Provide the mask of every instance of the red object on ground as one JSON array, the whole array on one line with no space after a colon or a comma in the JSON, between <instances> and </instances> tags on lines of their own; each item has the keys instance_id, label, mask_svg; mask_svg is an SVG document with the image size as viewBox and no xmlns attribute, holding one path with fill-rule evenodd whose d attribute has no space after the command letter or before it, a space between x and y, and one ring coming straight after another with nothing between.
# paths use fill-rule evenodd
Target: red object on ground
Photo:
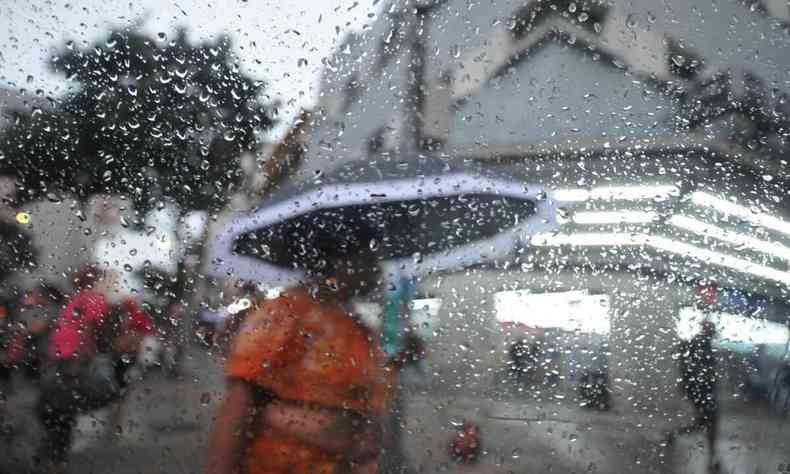
<instances>
[{"instance_id":1,"label":"red object on ground","mask_svg":"<svg viewBox=\"0 0 790 474\"><path fill-rule=\"evenodd\" d=\"M477 460L479 456L481 448L481 435L479 426L470 422L465 420L450 444L451 456L458 462L473 462Z\"/></svg>"}]
</instances>

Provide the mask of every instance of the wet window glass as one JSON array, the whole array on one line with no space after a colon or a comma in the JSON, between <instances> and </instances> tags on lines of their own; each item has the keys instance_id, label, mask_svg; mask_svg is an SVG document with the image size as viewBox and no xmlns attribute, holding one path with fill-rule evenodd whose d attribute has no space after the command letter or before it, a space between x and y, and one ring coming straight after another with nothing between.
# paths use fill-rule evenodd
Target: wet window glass
<instances>
[{"instance_id":1,"label":"wet window glass","mask_svg":"<svg viewBox=\"0 0 790 474\"><path fill-rule=\"evenodd\" d=\"M786 0L650 1L291 0L143 2L33 2L0 3L0 203L0 473L187 472L214 474L488 472L790 473L790 214L790 54L790 7Z\"/></svg>"}]
</instances>

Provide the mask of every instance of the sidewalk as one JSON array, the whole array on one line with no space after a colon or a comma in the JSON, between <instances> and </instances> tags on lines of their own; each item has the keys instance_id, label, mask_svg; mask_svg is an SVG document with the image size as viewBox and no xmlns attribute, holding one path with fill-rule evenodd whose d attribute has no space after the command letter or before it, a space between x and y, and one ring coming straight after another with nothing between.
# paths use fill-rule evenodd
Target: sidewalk
<instances>
[{"instance_id":1,"label":"sidewalk","mask_svg":"<svg viewBox=\"0 0 790 474\"><path fill-rule=\"evenodd\" d=\"M667 429L687 423L682 404L675 414L604 412L582 409L557 400L541 401L465 396L451 390L407 390L400 421L403 428L401 443L410 467L417 473L447 472L489 474L508 473L578 473L695 474L704 472L705 449L702 436L681 437L670 449L662 444L661 436ZM220 364L202 351L196 349L186 361L183 377L174 380L156 371L129 393L125 416L119 426L111 426L109 409L79 418L70 471L75 474L202 473L206 445L214 414L221 401L224 385ZM725 407L718 449L727 474L747 474L777 472L778 466L790 463L790 426L787 419L758 408L729 410ZM8 402L14 412L15 432L3 441L3 452L0 456L0 473L24 473L40 437L37 421L33 415L36 393L32 385L22 385ZM449 460L448 447L456 427L464 418L481 425L484 453L479 463L461 466Z\"/></svg>"},{"instance_id":2,"label":"sidewalk","mask_svg":"<svg viewBox=\"0 0 790 474\"><path fill-rule=\"evenodd\" d=\"M106 408L80 417L75 432L69 471L76 474L137 473L202 473L203 453L214 413L221 398L224 382L219 365L202 350L193 350L185 360L183 375L177 379L169 378L159 371L154 370L140 383L132 388L125 401L124 415L117 426L112 426L110 409ZM5 453L0 457L0 473L21 473L28 469L41 436L41 430L34 414L37 392L35 386L21 380L8 402L9 410L14 413L14 431L3 441Z\"/></svg>"},{"instance_id":3,"label":"sidewalk","mask_svg":"<svg viewBox=\"0 0 790 474\"><path fill-rule=\"evenodd\" d=\"M688 423L692 412L690 404L680 400L664 413L608 411L587 410L562 401L499 400L468 397L456 394L432 392L408 396L406 404L404 447L418 472L462 472L446 458L449 441L455 432L454 425L465 419L480 424L485 454L477 465L463 468L463 472L498 473L542 473L546 472L609 473L663 473L706 474L707 448L702 434L682 436L671 446L665 445L664 434ZM763 407L732 403L725 403L722 413L717 451L723 468L722 474L748 474L778 472L779 466L787 466L790 449L790 418L780 417Z\"/></svg>"}]
</instances>

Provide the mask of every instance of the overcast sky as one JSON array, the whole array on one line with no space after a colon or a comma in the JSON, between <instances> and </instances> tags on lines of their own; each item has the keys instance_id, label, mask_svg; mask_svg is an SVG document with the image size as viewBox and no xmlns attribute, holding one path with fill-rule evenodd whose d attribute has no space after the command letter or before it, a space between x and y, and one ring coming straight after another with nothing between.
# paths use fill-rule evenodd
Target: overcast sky
<instances>
[{"instance_id":1,"label":"overcast sky","mask_svg":"<svg viewBox=\"0 0 790 474\"><path fill-rule=\"evenodd\" d=\"M284 104L291 101L283 115L289 116L300 107L312 105L317 97L322 57L329 55L348 30L359 30L372 23L380 2L376 0L219 0L212 1L184 0L88 0L0 0L0 87L30 90L43 89L47 94L60 95L74 85L48 71L46 63L54 49L69 39L88 44L103 36L113 26L125 26L141 22L150 34L172 34L180 25L188 28L191 40L205 40L223 32L231 35L245 71L253 77L268 80L271 85L270 91L277 94Z\"/></svg>"}]
</instances>

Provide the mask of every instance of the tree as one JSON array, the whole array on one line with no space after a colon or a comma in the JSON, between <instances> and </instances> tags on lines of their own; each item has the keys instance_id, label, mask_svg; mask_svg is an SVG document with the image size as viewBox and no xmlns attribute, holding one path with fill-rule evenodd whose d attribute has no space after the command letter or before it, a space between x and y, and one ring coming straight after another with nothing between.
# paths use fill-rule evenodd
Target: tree
<instances>
[{"instance_id":1,"label":"tree","mask_svg":"<svg viewBox=\"0 0 790 474\"><path fill-rule=\"evenodd\" d=\"M51 60L53 69L79 85L49 110L34 109L31 113L20 115L0 139L0 154L6 156L0 166L17 177L22 188L22 199L58 191L68 191L84 196L98 192L124 193L142 207L149 207L157 198L174 198L182 209L211 209L222 205L241 179L240 155L256 150L259 134L273 126L272 105L261 102L265 84L243 74L231 52L231 44L227 36L195 45L188 44L184 30L180 30L173 41L151 38L138 31L116 30L92 46L79 50L71 41Z\"/></svg>"}]
</instances>

